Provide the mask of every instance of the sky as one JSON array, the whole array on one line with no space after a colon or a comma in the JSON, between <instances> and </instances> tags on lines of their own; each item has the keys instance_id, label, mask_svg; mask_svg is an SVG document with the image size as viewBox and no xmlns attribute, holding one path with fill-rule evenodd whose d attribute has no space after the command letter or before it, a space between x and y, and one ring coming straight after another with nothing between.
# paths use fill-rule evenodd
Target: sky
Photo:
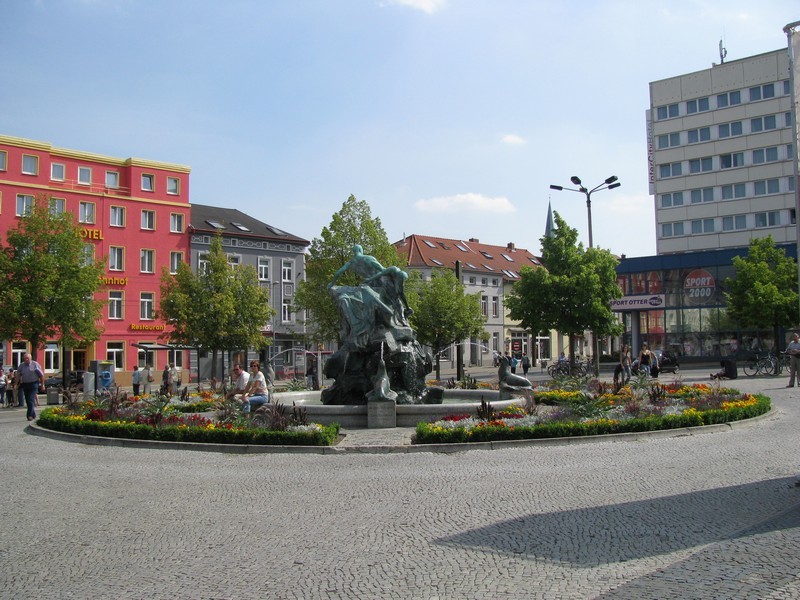
<instances>
[{"instance_id":1,"label":"sky","mask_svg":"<svg viewBox=\"0 0 800 600\"><path fill-rule=\"evenodd\" d=\"M551 183L571 188L570 177L577 174L589 189L614 174L623 185L591 195L593 244L628 257L655 255L655 212L647 181L645 118L650 82L705 69L720 61L719 43L722 39L729 61L787 47L783 26L800 19L798 0L674 0L667 2L644 0L69 0L0 0L0 134L49 142L55 146L122 158L135 157L190 166L190 202L233 208L310 241L318 237L350 195L368 202L392 243L413 234L514 245L539 254L549 203L579 234L579 241L588 246L587 206L582 193L550 190Z\"/></svg>"}]
</instances>

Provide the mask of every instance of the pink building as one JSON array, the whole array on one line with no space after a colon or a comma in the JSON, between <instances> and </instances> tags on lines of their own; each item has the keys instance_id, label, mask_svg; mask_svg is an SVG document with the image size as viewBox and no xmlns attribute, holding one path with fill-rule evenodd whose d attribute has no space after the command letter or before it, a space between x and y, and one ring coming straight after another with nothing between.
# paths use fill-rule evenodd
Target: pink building
<instances>
[{"instance_id":1,"label":"pink building","mask_svg":"<svg viewBox=\"0 0 800 600\"><path fill-rule=\"evenodd\" d=\"M182 369L188 354L181 350L144 350L137 345L163 343L170 327L155 317L159 301L160 278L163 266L175 272L179 263L189 260L189 167L137 158L122 159L80 151L54 147L49 143L0 135L0 235L5 242L5 232L19 221L38 196L49 196L52 210L72 213L81 225L84 238L98 260L106 260L106 276L97 296L107 303L103 311L102 325L104 332L98 341L65 353L56 339L49 341L38 352L40 361L48 373L60 372L65 361L71 370L85 370L91 360L106 360L114 362L115 380L127 386L134 365L150 364L156 376L169 360ZM0 341L2 364L18 365L23 353L31 350L26 340Z\"/></svg>"}]
</instances>

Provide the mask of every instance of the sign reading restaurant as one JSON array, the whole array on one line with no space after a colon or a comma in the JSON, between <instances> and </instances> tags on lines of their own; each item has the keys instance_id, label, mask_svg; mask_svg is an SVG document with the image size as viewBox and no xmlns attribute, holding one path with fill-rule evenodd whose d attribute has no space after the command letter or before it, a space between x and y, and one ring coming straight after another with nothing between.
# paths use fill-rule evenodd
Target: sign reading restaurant
<instances>
[{"instance_id":1,"label":"sign reading restaurant","mask_svg":"<svg viewBox=\"0 0 800 600\"><path fill-rule=\"evenodd\" d=\"M659 295L639 295L627 296L611 301L611 310L619 312L638 310L650 310L664 307L665 303L665 295Z\"/></svg>"}]
</instances>

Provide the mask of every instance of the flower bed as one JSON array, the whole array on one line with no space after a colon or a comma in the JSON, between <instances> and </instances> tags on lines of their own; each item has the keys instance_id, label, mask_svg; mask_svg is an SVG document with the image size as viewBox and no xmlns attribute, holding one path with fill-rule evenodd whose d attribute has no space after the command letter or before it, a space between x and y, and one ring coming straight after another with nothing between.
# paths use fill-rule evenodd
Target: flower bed
<instances>
[{"instance_id":1,"label":"flower bed","mask_svg":"<svg viewBox=\"0 0 800 600\"><path fill-rule=\"evenodd\" d=\"M53 430L84 435L131 439L221 444L329 446L335 442L339 433L339 424L326 425L305 422L303 413L293 410L289 417L281 404L270 405L249 418L242 414L239 406L221 400L211 403L205 401L197 405L173 404L168 397L144 398L125 403L96 404L91 401L47 408L42 411L36 425ZM206 404L217 410L217 420L194 414L185 414L188 408L206 408Z\"/></svg>"},{"instance_id":2,"label":"flower bed","mask_svg":"<svg viewBox=\"0 0 800 600\"><path fill-rule=\"evenodd\" d=\"M736 390L699 384L685 386L677 383L664 386L636 381L634 385L611 391L602 386L593 390L536 390L529 402L495 414L490 405L485 405L477 418L464 415L454 415L432 423L418 423L415 443L449 443L550 438L664 430L731 422L761 415L769 411L772 404L767 396L742 394Z\"/></svg>"}]
</instances>

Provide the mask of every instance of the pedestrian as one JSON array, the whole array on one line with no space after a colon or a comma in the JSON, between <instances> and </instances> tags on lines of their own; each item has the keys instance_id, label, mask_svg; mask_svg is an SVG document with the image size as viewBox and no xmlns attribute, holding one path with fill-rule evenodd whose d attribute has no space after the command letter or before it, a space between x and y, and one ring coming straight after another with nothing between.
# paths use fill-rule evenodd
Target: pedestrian
<instances>
[{"instance_id":1,"label":"pedestrian","mask_svg":"<svg viewBox=\"0 0 800 600\"><path fill-rule=\"evenodd\" d=\"M530 368L530 360L528 356L527 355L523 355L521 362L524 376L527 377L528 372Z\"/></svg>"},{"instance_id":2,"label":"pedestrian","mask_svg":"<svg viewBox=\"0 0 800 600\"><path fill-rule=\"evenodd\" d=\"M513 355L511 361L511 373L516 373L516 369L518 365L519 361L516 355Z\"/></svg>"},{"instance_id":3,"label":"pedestrian","mask_svg":"<svg viewBox=\"0 0 800 600\"><path fill-rule=\"evenodd\" d=\"M140 381L143 381L144 386L143 390L144 394L148 395L151 394L151 385L154 381L154 377L152 373L151 367L148 363L145 367L141 376Z\"/></svg>"},{"instance_id":4,"label":"pedestrian","mask_svg":"<svg viewBox=\"0 0 800 600\"><path fill-rule=\"evenodd\" d=\"M243 394L242 393L243 409L246 414L259 408L269 402L269 397L265 375L260 370L260 362L254 359L250 364L250 375Z\"/></svg>"},{"instance_id":5,"label":"pedestrian","mask_svg":"<svg viewBox=\"0 0 800 600\"><path fill-rule=\"evenodd\" d=\"M44 372L41 366L38 362L32 360L30 353L25 353L23 360L18 369L20 385L24 395L27 406L27 417L28 421L33 421L36 417L35 409L37 392L40 385L44 389Z\"/></svg>"},{"instance_id":6,"label":"pedestrian","mask_svg":"<svg viewBox=\"0 0 800 600\"><path fill-rule=\"evenodd\" d=\"M162 372L162 378L161 393L165 395L170 394L170 373L169 364L165 364L165 366Z\"/></svg>"},{"instance_id":7,"label":"pedestrian","mask_svg":"<svg viewBox=\"0 0 800 600\"><path fill-rule=\"evenodd\" d=\"M317 389L316 380L316 362L313 356L307 356L306 379L306 385L308 389Z\"/></svg>"},{"instance_id":8,"label":"pedestrian","mask_svg":"<svg viewBox=\"0 0 800 600\"><path fill-rule=\"evenodd\" d=\"M800 375L798 375L798 366L800 366L800 335L796 332L792 334L792 339L788 345L787 344L786 352L790 357L789 382L788 387L794 387L796 379L798 384L800 384Z\"/></svg>"},{"instance_id":9,"label":"pedestrian","mask_svg":"<svg viewBox=\"0 0 800 600\"><path fill-rule=\"evenodd\" d=\"M0 367L0 400L5 401L6 395L7 377L2 367Z\"/></svg>"},{"instance_id":10,"label":"pedestrian","mask_svg":"<svg viewBox=\"0 0 800 600\"><path fill-rule=\"evenodd\" d=\"M140 395L140 386L141 372L138 368L138 364L133 366L132 381L133 395L137 397Z\"/></svg>"},{"instance_id":11,"label":"pedestrian","mask_svg":"<svg viewBox=\"0 0 800 600\"><path fill-rule=\"evenodd\" d=\"M632 363L630 345L625 344L620 354L621 378L623 385L628 383L632 376L631 365Z\"/></svg>"},{"instance_id":12,"label":"pedestrian","mask_svg":"<svg viewBox=\"0 0 800 600\"><path fill-rule=\"evenodd\" d=\"M179 378L179 374L175 366L174 362L171 362L169 370L169 378L170 392L173 396L178 394Z\"/></svg>"},{"instance_id":13,"label":"pedestrian","mask_svg":"<svg viewBox=\"0 0 800 600\"><path fill-rule=\"evenodd\" d=\"M10 368L6 377L6 386L5 397L6 405L9 409L14 406L15 397L15 391L14 384L16 377L15 372L13 368Z\"/></svg>"},{"instance_id":14,"label":"pedestrian","mask_svg":"<svg viewBox=\"0 0 800 600\"><path fill-rule=\"evenodd\" d=\"M639 363L639 371L645 373L649 378L651 375L652 355L648 348L648 344L644 343L638 357Z\"/></svg>"}]
</instances>

